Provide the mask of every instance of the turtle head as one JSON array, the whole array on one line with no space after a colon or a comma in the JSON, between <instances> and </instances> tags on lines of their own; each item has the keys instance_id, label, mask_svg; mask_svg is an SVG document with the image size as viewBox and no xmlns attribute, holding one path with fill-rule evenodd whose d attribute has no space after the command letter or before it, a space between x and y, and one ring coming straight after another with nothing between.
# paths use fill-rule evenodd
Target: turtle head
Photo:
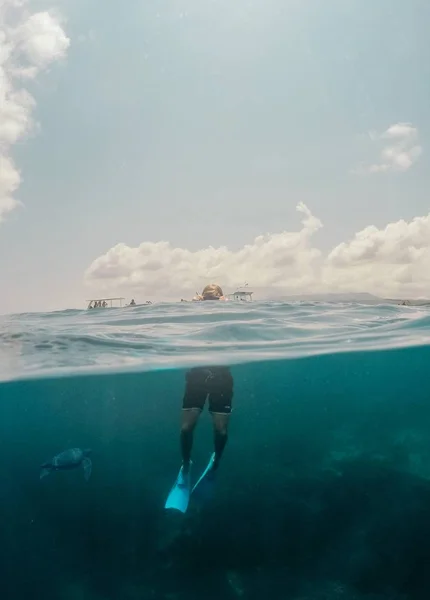
<instances>
[{"instance_id":1,"label":"turtle head","mask_svg":"<svg viewBox=\"0 0 430 600\"><path fill-rule=\"evenodd\" d=\"M92 449L88 448L87 449L83 449L83 451L82 451L84 456L87 457L92 454Z\"/></svg>"}]
</instances>

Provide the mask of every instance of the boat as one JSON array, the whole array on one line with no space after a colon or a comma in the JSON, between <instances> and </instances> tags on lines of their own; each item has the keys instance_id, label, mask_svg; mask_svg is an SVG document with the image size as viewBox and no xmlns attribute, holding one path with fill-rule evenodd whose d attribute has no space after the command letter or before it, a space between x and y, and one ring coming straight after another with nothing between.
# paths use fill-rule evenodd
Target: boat
<instances>
[{"instance_id":1,"label":"boat","mask_svg":"<svg viewBox=\"0 0 430 600\"><path fill-rule=\"evenodd\" d=\"M232 293L227 296L229 300L245 302L251 302L252 298L253 292L248 289L248 285L247 282L244 286L240 286L236 291Z\"/></svg>"},{"instance_id":2,"label":"boat","mask_svg":"<svg viewBox=\"0 0 430 600\"><path fill-rule=\"evenodd\" d=\"M152 301L150 301L148 300L142 303L136 303L133 298L128 305L127 303L125 306L128 307L147 306L152 305Z\"/></svg>"},{"instance_id":3,"label":"boat","mask_svg":"<svg viewBox=\"0 0 430 600\"><path fill-rule=\"evenodd\" d=\"M115 297L113 298L103 298L91 299L87 300L88 304L87 309L100 308L104 308L123 307L123 301L126 299L122 297Z\"/></svg>"}]
</instances>

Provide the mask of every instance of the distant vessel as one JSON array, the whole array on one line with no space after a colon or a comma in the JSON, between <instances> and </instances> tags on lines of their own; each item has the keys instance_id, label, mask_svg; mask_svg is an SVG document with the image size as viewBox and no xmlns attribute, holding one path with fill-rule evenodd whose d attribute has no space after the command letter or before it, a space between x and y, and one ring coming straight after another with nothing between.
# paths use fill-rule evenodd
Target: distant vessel
<instances>
[{"instance_id":1,"label":"distant vessel","mask_svg":"<svg viewBox=\"0 0 430 600\"><path fill-rule=\"evenodd\" d=\"M148 300L143 303L138 304L132 299L129 304L126 304L126 307L128 307L145 306L152 305L152 301L150 301Z\"/></svg>"},{"instance_id":2,"label":"distant vessel","mask_svg":"<svg viewBox=\"0 0 430 600\"><path fill-rule=\"evenodd\" d=\"M115 298L109 298L93 299L87 300L88 304L87 309L100 308L104 308L123 307L123 301L126 299L122 297L117 297Z\"/></svg>"},{"instance_id":3,"label":"distant vessel","mask_svg":"<svg viewBox=\"0 0 430 600\"><path fill-rule=\"evenodd\" d=\"M236 301L248 302L252 302L252 298L253 292L248 289L244 288L248 288L248 284L244 284L246 285L239 287L234 293L228 295L228 299Z\"/></svg>"}]
</instances>

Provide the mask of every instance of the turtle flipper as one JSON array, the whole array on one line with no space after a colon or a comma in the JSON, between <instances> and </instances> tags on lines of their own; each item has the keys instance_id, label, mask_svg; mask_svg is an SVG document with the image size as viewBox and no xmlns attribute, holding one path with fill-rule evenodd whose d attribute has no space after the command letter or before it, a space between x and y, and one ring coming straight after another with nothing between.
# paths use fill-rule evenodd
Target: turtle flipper
<instances>
[{"instance_id":1,"label":"turtle flipper","mask_svg":"<svg viewBox=\"0 0 430 600\"><path fill-rule=\"evenodd\" d=\"M92 471L92 460L87 457L83 459L82 464L84 471L84 477L86 481L88 481L91 475Z\"/></svg>"},{"instance_id":2,"label":"turtle flipper","mask_svg":"<svg viewBox=\"0 0 430 600\"><path fill-rule=\"evenodd\" d=\"M41 466L40 475L40 479L42 479L50 474L52 470L52 466L50 463L46 463L42 465Z\"/></svg>"}]
</instances>

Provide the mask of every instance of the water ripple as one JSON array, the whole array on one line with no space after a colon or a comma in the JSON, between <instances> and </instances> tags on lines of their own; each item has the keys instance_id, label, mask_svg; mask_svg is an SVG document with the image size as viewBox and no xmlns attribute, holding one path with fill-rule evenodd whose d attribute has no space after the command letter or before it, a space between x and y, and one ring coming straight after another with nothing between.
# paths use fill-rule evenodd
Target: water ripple
<instances>
[{"instance_id":1,"label":"water ripple","mask_svg":"<svg viewBox=\"0 0 430 600\"><path fill-rule=\"evenodd\" d=\"M430 340L430 310L426 307L408 307L389 305L330 304L306 302L283 303L275 302L245 304L232 302L228 304L189 303L161 304L140 307L85 311L71 310L49 313L31 313L0 317L0 381L25 377L59 375L106 370L149 369L186 366L207 363L233 363L269 359L291 358L319 354L362 350L381 349L428 344Z\"/></svg>"}]
</instances>

